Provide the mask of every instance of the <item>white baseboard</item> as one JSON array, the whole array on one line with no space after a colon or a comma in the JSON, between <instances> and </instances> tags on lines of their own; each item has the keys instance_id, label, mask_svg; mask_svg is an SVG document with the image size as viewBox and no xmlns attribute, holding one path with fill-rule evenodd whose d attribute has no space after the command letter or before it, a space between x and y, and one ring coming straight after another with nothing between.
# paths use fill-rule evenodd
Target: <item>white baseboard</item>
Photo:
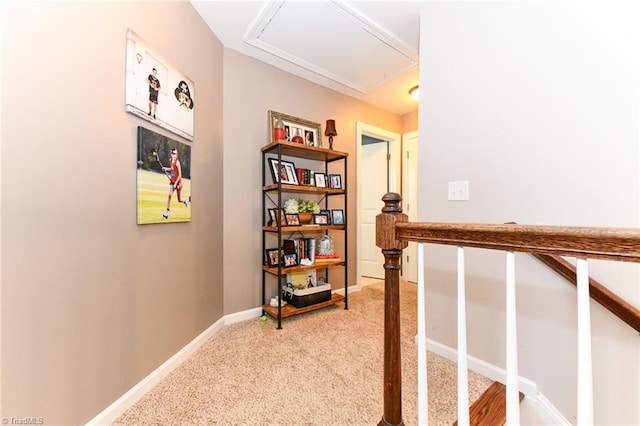
<instances>
[{"instance_id":1,"label":"white baseboard","mask_svg":"<svg viewBox=\"0 0 640 426\"><path fill-rule=\"evenodd\" d=\"M541 417L544 424L556 425L571 426L571 422L569 422L551 402L540 392L535 399L535 408L540 417Z\"/></svg>"},{"instance_id":2,"label":"white baseboard","mask_svg":"<svg viewBox=\"0 0 640 426\"><path fill-rule=\"evenodd\" d=\"M519 389L530 401L538 414L545 421L541 424L554 425L572 425L555 407L543 394L538 391L537 385L534 381L520 376L518 382ZM469 369L490 379L502 383L506 383L506 370L472 356L468 356L467 364ZM426 339L427 350L443 357L457 364L457 350L448 346L430 339Z\"/></svg>"},{"instance_id":3,"label":"white baseboard","mask_svg":"<svg viewBox=\"0 0 640 426\"><path fill-rule=\"evenodd\" d=\"M348 293L351 294L352 292L356 292L361 291L361 287L357 285L353 286L349 286L348 289ZM332 290L332 293L336 293L341 295L344 296L345 294L344 287L340 287L340 288Z\"/></svg>"},{"instance_id":4,"label":"white baseboard","mask_svg":"<svg viewBox=\"0 0 640 426\"><path fill-rule=\"evenodd\" d=\"M255 308L249 310L224 316L213 324L181 349L175 354L133 387L87 423L85 425L110 425L128 409L168 375L177 367L190 356L210 338L214 336L226 325L241 321L258 317L262 315L262 308Z\"/></svg>"},{"instance_id":5,"label":"white baseboard","mask_svg":"<svg viewBox=\"0 0 640 426\"><path fill-rule=\"evenodd\" d=\"M495 381L502 383L506 383L506 371L499 367L469 355L467 361L469 369ZM457 350L445 345L430 339L426 339L427 350L437 354L457 364ZM531 398L536 398L539 393L535 382L520 376L518 381L519 390Z\"/></svg>"},{"instance_id":6,"label":"white baseboard","mask_svg":"<svg viewBox=\"0 0 640 426\"><path fill-rule=\"evenodd\" d=\"M242 321L259 317L262 315L262 308L260 307L236 313L226 315L224 318L224 325L227 325Z\"/></svg>"}]
</instances>

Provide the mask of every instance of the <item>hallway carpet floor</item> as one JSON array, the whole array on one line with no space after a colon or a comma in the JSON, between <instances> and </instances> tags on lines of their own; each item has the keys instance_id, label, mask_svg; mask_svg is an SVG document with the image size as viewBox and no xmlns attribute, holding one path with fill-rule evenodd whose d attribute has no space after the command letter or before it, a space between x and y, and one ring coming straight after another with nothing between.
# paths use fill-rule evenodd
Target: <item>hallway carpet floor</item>
<instances>
[{"instance_id":1,"label":"hallway carpet floor","mask_svg":"<svg viewBox=\"0 0 640 426\"><path fill-rule=\"evenodd\" d=\"M349 293L349 310L341 304L282 320L282 330L277 330L274 319L263 322L256 318L226 326L120 417L113 425L186 424L209 425L375 425L381 420L383 412L383 396L384 282L379 282L362 287L361 291ZM401 282L402 407L405 425L417 425L416 284ZM456 419L456 365L441 357L428 352L429 425L451 425ZM493 381L469 371L470 403L477 399Z\"/></svg>"}]
</instances>

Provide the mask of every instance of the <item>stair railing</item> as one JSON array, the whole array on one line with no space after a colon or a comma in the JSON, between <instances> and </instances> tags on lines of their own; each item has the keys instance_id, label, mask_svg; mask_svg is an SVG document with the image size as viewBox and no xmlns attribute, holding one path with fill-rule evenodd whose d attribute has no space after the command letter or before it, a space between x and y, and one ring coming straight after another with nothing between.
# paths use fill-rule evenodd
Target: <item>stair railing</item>
<instances>
[{"instance_id":1,"label":"stair railing","mask_svg":"<svg viewBox=\"0 0 640 426\"><path fill-rule=\"evenodd\" d=\"M579 425L593 425L593 397L588 259L602 259L629 262L640 262L640 230L635 228L614 228L535 226L512 224L495 225L456 223L410 223L400 207L402 200L400 194L388 193L382 199L385 205L376 219L376 245L381 248L385 259L385 318L384 341L384 400L383 415L379 425L402 425L399 295L400 258L409 241L419 243L418 248L418 420L420 425L427 425L426 329L424 307L424 274L423 243L450 245L458 246L458 424L469 424L466 358L466 326L464 298L464 247L471 247L506 251L506 391L507 425L519 424L519 406L515 290L515 252L574 257L577 261L578 349L578 384L577 421Z\"/></svg>"},{"instance_id":2,"label":"stair railing","mask_svg":"<svg viewBox=\"0 0 640 426\"><path fill-rule=\"evenodd\" d=\"M617 295L595 279L589 277L589 293L593 299L620 319L638 332L640 332L640 310L636 308ZM564 278L571 284L575 286L577 277L576 267L560 256L538 253L534 253L533 256Z\"/></svg>"}]
</instances>

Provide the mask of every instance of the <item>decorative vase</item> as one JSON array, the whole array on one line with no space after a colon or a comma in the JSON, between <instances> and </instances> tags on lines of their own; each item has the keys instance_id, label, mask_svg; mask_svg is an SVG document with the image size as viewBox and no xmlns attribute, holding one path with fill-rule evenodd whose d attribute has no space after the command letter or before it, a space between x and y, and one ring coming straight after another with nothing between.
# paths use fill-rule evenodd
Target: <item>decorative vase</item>
<instances>
[{"instance_id":1,"label":"decorative vase","mask_svg":"<svg viewBox=\"0 0 640 426\"><path fill-rule=\"evenodd\" d=\"M304 212L306 213L300 213L298 214L300 223L303 224L310 224L313 218L313 213L309 212Z\"/></svg>"},{"instance_id":2,"label":"decorative vase","mask_svg":"<svg viewBox=\"0 0 640 426\"><path fill-rule=\"evenodd\" d=\"M277 119L274 126L274 141L278 142L279 141L284 141L285 139L285 128L284 123L279 119L281 118L277 118Z\"/></svg>"}]
</instances>

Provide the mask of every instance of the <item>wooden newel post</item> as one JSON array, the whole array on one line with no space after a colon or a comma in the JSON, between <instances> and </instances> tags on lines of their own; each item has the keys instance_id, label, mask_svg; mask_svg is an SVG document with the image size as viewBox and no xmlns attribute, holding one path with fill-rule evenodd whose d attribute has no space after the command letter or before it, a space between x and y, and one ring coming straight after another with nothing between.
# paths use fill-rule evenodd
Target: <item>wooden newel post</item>
<instances>
[{"instance_id":1,"label":"wooden newel post","mask_svg":"<svg viewBox=\"0 0 640 426\"><path fill-rule=\"evenodd\" d=\"M385 318L384 341L384 411L379 426L390 426L403 425L401 399L401 373L399 287L400 279L400 260L403 250L409 243L396 240L395 233L395 227L396 223L409 221L407 215L402 213L401 205L402 197L396 193L387 193L382 199L385 204L380 215L376 215L376 245L381 248L385 259Z\"/></svg>"}]
</instances>

